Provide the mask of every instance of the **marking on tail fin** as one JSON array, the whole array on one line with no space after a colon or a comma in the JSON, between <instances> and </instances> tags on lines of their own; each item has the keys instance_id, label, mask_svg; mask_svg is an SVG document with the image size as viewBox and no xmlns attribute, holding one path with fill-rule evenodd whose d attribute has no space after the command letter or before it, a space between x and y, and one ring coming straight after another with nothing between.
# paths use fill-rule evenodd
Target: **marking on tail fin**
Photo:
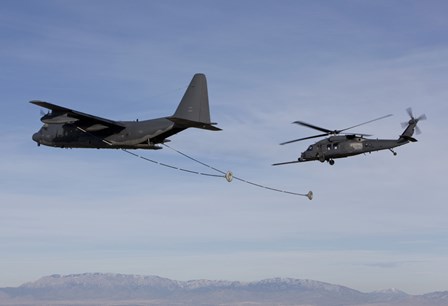
<instances>
[{"instance_id":1,"label":"marking on tail fin","mask_svg":"<svg viewBox=\"0 0 448 306\"><path fill-rule=\"evenodd\" d=\"M207 86L206 75L199 73L194 75L186 91L173 116L171 117L210 124L211 124L210 117L209 103Z\"/></svg>"}]
</instances>

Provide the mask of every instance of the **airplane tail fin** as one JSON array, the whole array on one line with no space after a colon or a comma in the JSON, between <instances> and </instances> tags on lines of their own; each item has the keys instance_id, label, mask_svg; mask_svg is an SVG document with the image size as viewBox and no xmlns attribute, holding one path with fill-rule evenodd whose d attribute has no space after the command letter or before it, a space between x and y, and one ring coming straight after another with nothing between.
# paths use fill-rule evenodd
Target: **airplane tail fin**
<instances>
[{"instance_id":1,"label":"airplane tail fin","mask_svg":"<svg viewBox=\"0 0 448 306\"><path fill-rule=\"evenodd\" d=\"M192 127L210 130L221 130L213 125L217 124L210 121L210 114L208 96L207 84L205 75L199 73L194 75L184 95L173 116L169 117L168 119L182 126L188 127Z\"/></svg>"}]
</instances>

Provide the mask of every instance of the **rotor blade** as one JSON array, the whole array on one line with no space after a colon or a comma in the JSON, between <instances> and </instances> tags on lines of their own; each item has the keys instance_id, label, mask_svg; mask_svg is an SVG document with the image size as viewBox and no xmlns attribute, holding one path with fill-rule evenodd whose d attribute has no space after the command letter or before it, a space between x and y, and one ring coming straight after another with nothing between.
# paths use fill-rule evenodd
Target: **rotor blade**
<instances>
[{"instance_id":1,"label":"rotor blade","mask_svg":"<svg viewBox=\"0 0 448 306\"><path fill-rule=\"evenodd\" d=\"M295 160L297 161L283 162L272 164L272 166L276 166L290 164L298 163L301 161Z\"/></svg>"},{"instance_id":2,"label":"rotor blade","mask_svg":"<svg viewBox=\"0 0 448 306\"><path fill-rule=\"evenodd\" d=\"M392 116L392 114L390 114L377 118L373 119L366 122L349 127L344 129L335 131L335 132L339 133L343 131L345 131L349 129L350 129L363 125L379 120Z\"/></svg>"},{"instance_id":3,"label":"rotor blade","mask_svg":"<svg viewBox=\"0 0 448 306\"><path fill-rule=\"evenodd\" d=\"M279 144L282 145L283 145L291 143L300 141L314 138L323 137L329 135L327 134L319 134L321 135L316 135L303 138L293 140L281 143Z\"/></svg>"},{"instance_id":4,"label":"rotor blade","mask_svg":"<svg viewBox=\"0 0 448 306\"><path fill-rule=\"evenodd\" d=\"M372 136L372 134L356 133L342 133L343 135L350 136L350 135L357 136L368 137Z\"/></svg>"},{"instance_id":5,"label":"rotor blade","mask_svg":"<svg viewBox=\"0 0 448 306\"><path fill-rule=\"evenodd\" d=\"M294 124L298 124L310 128L329 134L333 133L333 131L323 128L313 125L300 121L295 121Z\"/></svg>"},{"instance_id":6,"label":"rotor blade","mask_svg":"<svg viewBox=\"0 0 448 306\"><path fill-rule=\"evenodd\" d=\"M411 107L407 108L406 110L408 114L411 118L414 118L413 114L412 109Z\"/></svg>"},{"instance_id":7,"label":"rotor blade","mask_svg":"<svg viewBox=\"0 0 448 306\"><path fill-rule=\"evenodd\" d=\"M417 119L418 121L422 120L426 120L427 118L425 114L420 115Z\"/></svg>"},{"instance_id":8,"label":"rotor blade","mask_svg":"<svg viewBox=\"0 0 448 306\"><path fill-rule=\"evenodd\" d=\"M421 134L421 131L419 127L417 126L415 126L415 130L417 135Z\"/></svg>"}]
</instances>

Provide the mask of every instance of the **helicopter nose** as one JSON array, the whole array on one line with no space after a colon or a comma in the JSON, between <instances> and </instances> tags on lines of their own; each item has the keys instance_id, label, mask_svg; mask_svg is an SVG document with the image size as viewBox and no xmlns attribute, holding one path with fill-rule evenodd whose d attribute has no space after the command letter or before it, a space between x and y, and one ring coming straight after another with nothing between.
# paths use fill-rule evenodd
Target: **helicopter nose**
<instances>
[{"instance_id":1,"label":"helicopter nose","mask_svg":"<svg viewBox=\"0 0 448 306\"><path fill-rule=\"evenodd\" d=\"M40 133L34 133L32 137L33 141L34 141L38 143L40 142Z\"/></svg>"}]
</instances>

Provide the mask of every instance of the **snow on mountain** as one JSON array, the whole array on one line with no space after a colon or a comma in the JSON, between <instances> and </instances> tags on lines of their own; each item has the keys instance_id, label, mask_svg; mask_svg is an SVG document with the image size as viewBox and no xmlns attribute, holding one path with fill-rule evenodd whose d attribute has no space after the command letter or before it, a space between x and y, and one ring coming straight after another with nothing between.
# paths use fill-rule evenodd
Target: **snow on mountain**
<instances>
[{"instance_id":1,"label":"snow on mountain","mask_svg":"<svg viewBox=\"0 0 448 306\"><path fill-rule=\"evenodd\" d=\"M171 288L175 289L179 287L178 282L169 279L156 276L126 275L122 274L102 273L85 273L83 274L75 274L62 276L57 274L40 278L40 279L34 282L28 282L19 287L25 289L52 288L83 287L107 288L126 287L132 288L149 286Z\"/></svg>"},{"instance_id":2,"label":"snow on mountain","mask_svg":"<svg viewBox=\"0 0 448 306\"><path fill-rule=\"evenodd\" d=\"M422 295L427 299L432 300L436 300L438 301L442 300L446 302L446 305L448 305L448 291L443 291L439 292L434 292Z\"/></svg>"},{"instance_id":3,"label":"snow on mountain","mask_svg":"<svg viewBox=\"0 0 448 306\"><path fill-rule=\"evenodd\" d=\"M372 300L377 301L392 301L403 300L408 298L412 296L402 291L395 288L392 288L388 289L380 290L369 293L370 296Z\"/></svg>"},{"instance_id":4,"label":"snow on mountain","mask_svg":"<svg viewBox=\"0 0 448 306\"><path fill-rule=\"evenodd\" d=\"M207 288L233 288L242 287L243 283L236 281L219 281L207 280L201 279L203 280L192 280L184 282L178 282L181 287L181 288L191 290Z\"/></svg>"},{"instance_id":5,"label":"snow on mountain","mask_svg":"<svg viewBox=\"0 0 448 306\"><path fill-rule=\"evenodd\" d=\"M365 293L346 287L312 280L287 278L274 278L250 282L204 280L177 281L157 276L130 275L106 273L85 273L68 275L52 275L43 277L36 281L26 283L16 288L0 288L0 305L10 305L6 302L21 300L21 305L75 305L73 304L64 304L60 301L79 302L86 305L112 305L111 301L116 305L239 305L247 304L262 305L302 305L325 306L343 305L420 306L448 306L448 291L431 293L418 296L409 295L397 289L388 289L369 293Z\"/></svg>"},{"instance_id":6,"label":"snow on mountain","mask_svg":"<svg viewBox=\"0 0 448 306\"><path fill-rule=\"evenodd\" d=\"M57 274L43 277L36 281L23 284L19 288L26 289L55 288L86 287L101 288L105 289L112 288L127 288L152 287L176 290L178 289L191 290L207 288L242 288L278 290L288 290L292 289L309 290L322 290L330 292L354 292L358 293L358 291L345 287L312 280L306 280L287 278L274 278L251 282L204 280L177 281L157 276L127 275L123 274L101 273L86 273L82 274L75 274L62 276Z\"/></svg>"},{"instance_id":7,"label":"snow on mountain","mask_svg":"<svg viewBox=\"0 0 448 306\"><path fill-rule=\"evenodd\" d=\"M329 292L333 292L337 293L344 292L358 293L360 292L343 286L331 284L323 282L312 280L304 279L282 278L273 278L271 279L267 279L255 282L249 284L253 286L264 287L271 287L275 289L291 289L314 290L321 290Z\"/></svg>"}]
</instances>

